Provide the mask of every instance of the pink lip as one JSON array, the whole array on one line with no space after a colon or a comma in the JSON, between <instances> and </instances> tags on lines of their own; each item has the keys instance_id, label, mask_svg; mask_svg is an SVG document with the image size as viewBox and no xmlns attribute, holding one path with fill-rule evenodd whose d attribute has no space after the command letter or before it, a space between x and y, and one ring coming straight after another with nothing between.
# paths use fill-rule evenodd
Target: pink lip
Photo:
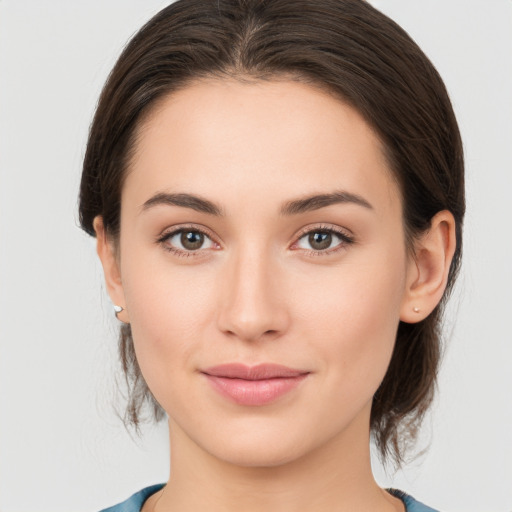
<instances>
[{"instance_id":1,"label":"pink lip","mask_svg":"<svg viewBox=\"0 0 512 512\"><path fill-rule=\"evenodd\" d=\"M240 405L263 405L273 401L297 387L307 376L309 372L294 369L280 365L272 364L262 364L251 367L236 363L216 366L206 369L202 372L216 391Z\"/></svg>"}]
</instances>

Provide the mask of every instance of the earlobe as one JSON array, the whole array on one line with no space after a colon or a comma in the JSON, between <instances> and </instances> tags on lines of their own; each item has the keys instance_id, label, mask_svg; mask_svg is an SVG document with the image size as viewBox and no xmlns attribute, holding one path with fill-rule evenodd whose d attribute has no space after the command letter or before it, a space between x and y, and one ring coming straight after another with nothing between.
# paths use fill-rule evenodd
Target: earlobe
<instances>
[{"instance_id":1,"label":"earlobe","mask_svg":"<svg viewBox=\"0 0 512 512\"><path fill-rule=\"evenodd\" d=\"M414 253L408 266L405 294L401 309L400 320L409 323L415 323L424 319L431 313L440 301L446 288L450 267L456 247L455 222L453 215L447 210L440 211L432 218L430 229L420 236L414 244Z\"/></svg>"},{"instance_id":2,"label":"earlobe","mask_svg":"<svg viewBox=\"0 0 512 512\"><path fill-rule=\"evenodd\" d=\"M113 240L110 239L104 227L102 216L96 216L93 223L97 241L97 253L100 259L103 269L107 291L114 305L115 316L121 321L125 323L129 323L128 315L125 306L125 300L118 258Z\"/></svg>"}]
</instances>

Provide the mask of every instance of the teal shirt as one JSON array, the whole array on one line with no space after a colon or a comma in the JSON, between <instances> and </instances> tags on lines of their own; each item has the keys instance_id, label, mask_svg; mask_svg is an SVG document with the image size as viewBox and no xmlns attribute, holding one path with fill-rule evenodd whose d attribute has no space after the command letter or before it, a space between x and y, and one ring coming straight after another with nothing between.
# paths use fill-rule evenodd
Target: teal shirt
<instances>
[{"instance_id":1,"label":"teal shirt","mask_svg":"<svg viewBox=\"0 0 512 512\"><path fill-rule=\"evenodd\" d=\"M125 501L119 504L100 511L103 512L140 512L141 509L145 501L153 494L162 488L165 484L158 484L143 489L133 495ZM390 493L404 502L407 512L439 512L417 501L412 497L401 491L393 489L388 489Z\"/></svg>"}]
</instances>

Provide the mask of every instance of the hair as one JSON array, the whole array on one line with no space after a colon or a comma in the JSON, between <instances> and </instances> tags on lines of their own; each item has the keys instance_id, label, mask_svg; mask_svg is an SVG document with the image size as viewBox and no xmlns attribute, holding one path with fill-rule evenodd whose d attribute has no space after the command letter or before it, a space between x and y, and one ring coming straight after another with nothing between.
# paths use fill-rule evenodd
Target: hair
<instances>
[{"instance_id":1,"label":"hair","mask_svg":"<svg viewBox=\"0 0 512 512\"><path fill-rule=\"evenodd\" d=\"M441 352L441 325L443 308L460 266L462 242L462 222L465 208L463 150L456 119L444 84L428 58L402 28L363 0L179 0L162 10L141 28L124 49L103 88L89 134L80 189L79 212L81 227L94 237L93 219L100 214L108 235L115 242L119 237L121 194L124 176L135 146L137 129L159 100L198 80L212 78L248 81L287 79L301 81L326 90L357 110L375 131L383 144L390 169L401 191L405 239L409 249L414 239L429 229L432 217L441 210L450 210L456 221L456 246L443 299L428 317L415 324L399 323L394 349L388 370L373 399L370 424L371 432L383 460L391 458L399 465L408 447L413 445L420 424L433 399ZM125 422L138 428L144 404L149 405L156 420L164 416L142 377L135 355L130 325L122 325L119 346L122 365L129 388Z\"/></svg>"}]
</instances>

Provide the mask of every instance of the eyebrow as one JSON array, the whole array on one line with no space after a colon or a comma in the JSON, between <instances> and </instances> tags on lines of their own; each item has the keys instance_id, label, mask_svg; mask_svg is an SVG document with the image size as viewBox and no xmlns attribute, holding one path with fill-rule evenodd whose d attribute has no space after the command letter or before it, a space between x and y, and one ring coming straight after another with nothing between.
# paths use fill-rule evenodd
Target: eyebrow
<instances>
[{"instance_id":1,"label":"eyebrow","mask_svg":"<svg viewBox=\"0 0 512 512\"><path fill-rule=\"evenodd\" d=\"M184 193L157 193L145 202L142 206L143 211L159 205L163 205L178 206L192 209L204 213L216 216L223 216L225 215L221 207L208 200L192 194Z\"/></svg>"},{"instance_id":2,"label":"eyebrow","mask_svg":"<svg viewBox=\"0 0 512 512\"><path fill-rule=\"evenodd\" d=\"M299 214L323 208L331 205L348 203L358 205L371 210L373 209L372 205L365 199L359 195L343 191L336 191L332 193L314 195L287 202L284 204L280 211L281 215L292 215Z\"/></svg>"},{"instance_id":3,"label":"eyebrow","mask_svg":"<svg viewBox=\"0 0 512 512\"><path fill-rule=\"evenodd\" d=\"M343 191L336 191L332 193L318 194L294 200L284 203L279 213L284 216L296 215L319 209L336 204L355 204L371 210L373 209L372 205L365 199L359 195ZM218 205L211 201L193 194L183 193L157 193L145 202L142 206L143 211L159 205L166 205L183 207L188 208L204 213L221 217L225 216L224 210Z\"/></svg>"}]
</instances>

